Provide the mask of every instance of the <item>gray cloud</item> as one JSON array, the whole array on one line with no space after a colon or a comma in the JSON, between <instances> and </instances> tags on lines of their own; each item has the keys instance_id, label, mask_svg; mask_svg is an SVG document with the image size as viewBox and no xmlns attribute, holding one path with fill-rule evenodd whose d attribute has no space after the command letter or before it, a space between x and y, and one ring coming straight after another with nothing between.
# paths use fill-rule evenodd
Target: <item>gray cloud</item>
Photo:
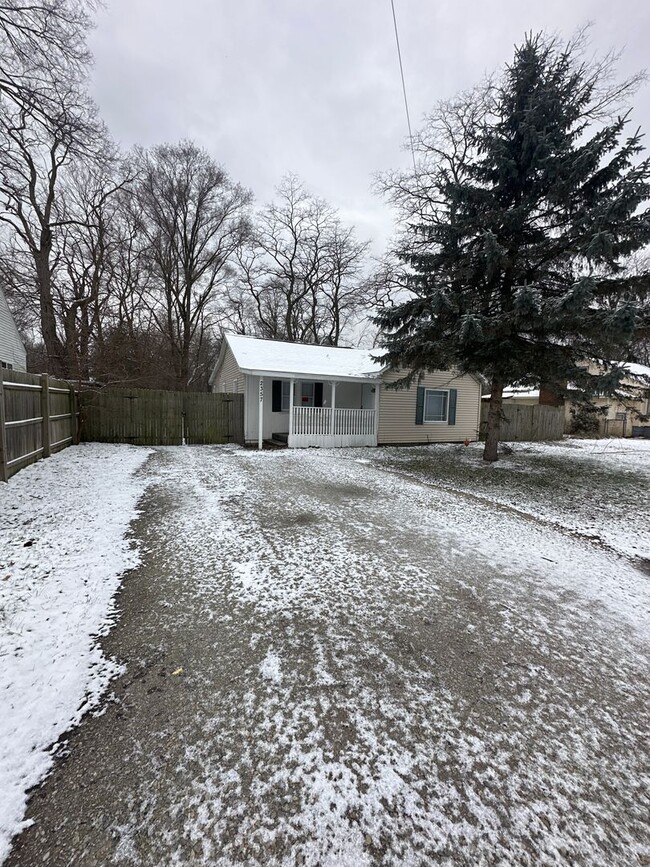
<instances>
[{"instance_id":1,"label":"gray cloud","mask_svg":"<svg viewBox=\"0 0 650 867\"><path fill-rule=\"evenodd\" d=\"M391 212L370 190L374 172L409 164L403 147L406 129L389 0L185 0L109 0L91 40L96 62L93 79L94 93L113 135L125 146L193 138L211 152L237 180L252 188L259 202L268 200L282 174L296 171L315 192L324 196L381 247L390 231ZM545 4L506 0L456 2L449 0L396 0L408 91L414 123L439 99L449 97L511 58L513 46L527 30L547 29L567 35L591 20L594 49L601 52L613 47L625 49L620 68L623 75L638 71L646 62L650 7L646 2L598 0L548 0ZM645 87L635 99L634 120L647 130L650 126L650 88Z\"/></svg>"}]
</instances>

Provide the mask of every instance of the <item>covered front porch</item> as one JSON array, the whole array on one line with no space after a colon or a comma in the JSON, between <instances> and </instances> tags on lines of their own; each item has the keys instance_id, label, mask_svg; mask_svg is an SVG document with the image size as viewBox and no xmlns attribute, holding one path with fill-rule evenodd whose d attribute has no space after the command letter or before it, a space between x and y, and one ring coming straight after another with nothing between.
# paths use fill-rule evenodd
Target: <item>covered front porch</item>
<instances>
[{"instance_id":1,"label":"covered front porch","mask_svg":"<svg viewBox=\"0 0 650 867\"><path fill-rule=\"evenodd\" d=\"M294 406L290 418L290 428L288 436L288 446L295 447L321 446L325 447L376 446L376 413L375 409L326 407L312 407Z\"/></svg>"},{"instance_id":2,"label":"covered front porch","mask_svg":"<svg viewBox=\"0 0 650 867\"><path fill-rule=\"evenodd\" d=\"M255 388L248 388L249 394L256 395L257 400L248 402L247 425L249 442L253 439L250 435L255 429L257 447L261 449L265 440L285 440L290 448L375 446L377 442L377 424L379 389L379 381L347 380L322 381L296 378L254 377Z\"/></svg>"}]
</instances>

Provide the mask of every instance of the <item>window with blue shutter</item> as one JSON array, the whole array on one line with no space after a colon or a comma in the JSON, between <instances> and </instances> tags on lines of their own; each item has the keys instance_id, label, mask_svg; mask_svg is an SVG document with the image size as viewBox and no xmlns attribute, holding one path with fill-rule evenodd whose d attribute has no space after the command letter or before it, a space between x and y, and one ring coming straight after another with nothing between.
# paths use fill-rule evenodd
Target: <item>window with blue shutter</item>
<instances>
[{"instance_id":1,"label":"window with blue shutter","mask_svg":"<svg viewBox=\"0 0 650 867\"><path fill-rule=\"evenodd\" d=\"M416 412L415 425L422 425L423 423L425 394L426 389L423 387L417 387L416 406Z\"/></svg>"},{"instance_id":2,"label":"window with blue shutter","mask_svg":"<svg viewBox=\"0 0 650 867\"><path fill-rule=\"evenodd\" d=\"M456 417L457 397L458 389L450 389L449 392L448 422L449 425L455 425L456 421Z\"/></svg>"},{"instance_id":3,"label":"window with blue shutter","mask_svg":"<svg viewBox=\"0 0 650 867\"><path fill-rule=\"evenodd\" d=\"M437 423L446 423L450 425L456 425L457 389L433 389L418 387L416 406L416 424Z\"/></svg>"}]
</instances>

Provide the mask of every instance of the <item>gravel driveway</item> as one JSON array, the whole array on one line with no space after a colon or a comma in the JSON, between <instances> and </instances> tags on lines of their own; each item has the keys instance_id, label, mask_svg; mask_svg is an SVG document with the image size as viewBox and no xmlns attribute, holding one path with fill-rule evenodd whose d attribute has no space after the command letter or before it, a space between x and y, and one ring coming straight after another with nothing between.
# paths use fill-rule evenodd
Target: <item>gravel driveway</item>
<instances>
[{"instance_id":1,"label":"gravel driveway","mask_svg":"<svg viewBox=\"0 0 650 867\"><path fill-rule=\"evenodd\" d=\"M527 518L394 473L363 451L260 453L220 447L158 449L141 471L151 480L132 533L143 554L142 565L127 576L118 602L124 614L102 646L126 665L101 715L88 718L72 733L54 773L32 797L28 815L35 823L17 839L7 865L335 865L514 864L629 865L650 863L648 577L630 559Z\"/></svg>"}]
</instances>

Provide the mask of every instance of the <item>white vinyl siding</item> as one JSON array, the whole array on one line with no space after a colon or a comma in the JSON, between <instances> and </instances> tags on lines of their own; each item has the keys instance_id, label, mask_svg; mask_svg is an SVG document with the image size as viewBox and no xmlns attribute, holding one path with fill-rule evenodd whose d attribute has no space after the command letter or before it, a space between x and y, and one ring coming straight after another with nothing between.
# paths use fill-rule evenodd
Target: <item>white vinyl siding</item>
<instances>
[{"instance_id":1,"label":"white vinyl siding","mask_svg":"<svg viewBox=\"0 0 650 867\"><path fill-rule=\"evenodd\" d=\"M26 371L26 351L10 311L2 289L0 289L0 363L3 367L20 371Z\"/></svg>"},{"instance_id":2,"label":"white vinyl siding","mask_svg":"<svg viewBox=\"0 0 650 867\"><path fill-rule=\"evenodd\" d=\"M397 444L439 442L459 442L478 439L480 408L480 386L477 380L468 375L460 376L451 371L437 371L425 374L419 382L414 381L409 389L387 389L386 385L403 377L404 373L399 371L390 371L383 374L379 402L378 444ZM417 385L429 390L442 391L457 390L456 423L452 426L445 422L416 424Z\"/></svg>"},{"instance_id":3,"label":"white vinyl siding","mask_svg":"<svg viewBox=\"0 0 650 867\"><path fill-rule=\"evenodd\" d=\"M226 345L224 356L218 371L217 372L211 386L212 391L218 393L244 393L245 379L238 366L230 347Z\"/></svg>"}]
</instances>

